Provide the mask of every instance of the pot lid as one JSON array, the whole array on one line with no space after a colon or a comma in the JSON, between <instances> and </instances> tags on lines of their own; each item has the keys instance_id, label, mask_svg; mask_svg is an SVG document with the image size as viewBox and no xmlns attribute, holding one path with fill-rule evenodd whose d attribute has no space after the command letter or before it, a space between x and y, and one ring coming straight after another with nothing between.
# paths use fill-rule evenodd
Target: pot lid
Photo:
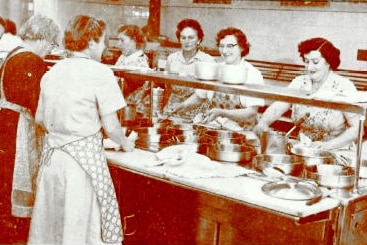
<instances>
[{"instance_id":1,"label":"pot lid","mask_svg":"<svg viewBox=\"0 0 367 245\"><path fill-rule=\"evenodd\" d=\"M320 188L310 183L301 181L297 182L291 181L292 182L284 181L277 182L271 182L267 183L262 186L262 191L266 194L270 196L282 199L291 200L308 200L316 198L322 196L322 192Z\"/></svg>"}]
</instances>

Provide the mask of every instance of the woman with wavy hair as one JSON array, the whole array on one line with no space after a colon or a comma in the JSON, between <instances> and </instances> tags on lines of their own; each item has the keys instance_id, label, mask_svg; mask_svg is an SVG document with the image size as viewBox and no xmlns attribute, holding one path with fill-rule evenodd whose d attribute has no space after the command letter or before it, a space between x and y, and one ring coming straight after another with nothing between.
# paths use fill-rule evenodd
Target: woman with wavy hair
<instances>
[{"instance_id":1,"label":"woman with wavy hair","mask_svg":"<svg viewBox=\"0 0 367 245\"><path fill-rule=\"evenodd\" d=\"M81 15L71 19L65 31L64 44L69 53L69 57L60 61L50 69L42 79L40 97L36 114L36 121L45 128L47 133L45 137L41 164L37 182L36 196L30 231L29 244L114 244L121 244L123 234L116 195L108 167L102 143L102 127L109 138L118 144L126 151L132 151L135 142L125 137L117 116L117 111L127 105L126 104L112 70L100 62L102 53L105 48L106 30L105 22L89 16Z\"/></svg>"}]
</instances>

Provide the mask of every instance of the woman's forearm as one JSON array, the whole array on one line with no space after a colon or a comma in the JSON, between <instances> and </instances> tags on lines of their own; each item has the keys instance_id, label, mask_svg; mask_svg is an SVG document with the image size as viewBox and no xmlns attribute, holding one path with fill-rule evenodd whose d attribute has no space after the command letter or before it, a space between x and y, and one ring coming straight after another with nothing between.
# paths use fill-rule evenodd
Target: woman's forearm
<instances>
[{"instance_id":1,"label":"woman's forearm","mask_svg":"<svg viewBox=\"0 0 367 245\"><path fill-rule=\"evenodd\" d=\"M223 112L221 116L225 117L234 121L238 121L245 122L248 120L250 120L255 116L257 115L258 107L256 106L252 106L250 107L249 107L241 109L227 110L223 110Z\"/></svg>"}]
</instances>

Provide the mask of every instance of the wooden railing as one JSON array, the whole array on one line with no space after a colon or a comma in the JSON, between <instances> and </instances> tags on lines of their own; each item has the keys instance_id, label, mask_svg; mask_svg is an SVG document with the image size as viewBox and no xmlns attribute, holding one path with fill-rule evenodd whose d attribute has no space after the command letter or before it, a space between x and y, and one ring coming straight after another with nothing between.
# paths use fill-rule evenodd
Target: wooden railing
<instances>
[{"instance_id":1,"label":"wooden railing","mask_svg":"<svg viewBox=\"0 0 367 245\"><path fill-rule=\"evenodd\" d=\"M285 63L264 61L258 60L247 60L252 64L259 69L262 73L264 79L282 82L290 82L297 76L304 74L304 66L300 65ZM339 69L335 72L351 80L355 85L359 91L367 91L367 71Z\"/></svg>"}]
</instances>

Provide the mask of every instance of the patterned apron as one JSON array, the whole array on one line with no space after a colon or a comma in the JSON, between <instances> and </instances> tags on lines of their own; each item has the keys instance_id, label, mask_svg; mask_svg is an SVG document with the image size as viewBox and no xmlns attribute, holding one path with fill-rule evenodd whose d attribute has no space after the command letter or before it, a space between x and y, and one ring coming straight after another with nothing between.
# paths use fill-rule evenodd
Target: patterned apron
<instances>
[{"instance_id":1,"label":"patterned apron","mask_svg":"<svg viewBox=\"0 0 367 245\"><path fill-rule=\"evenodd\" d=\"M95 134L69 143L59 148L57 148L67 153L75 159L86 172L90 178L94 190L97 195L101 211L102 227L102 238L104 242L110 243L121 242L123 237L123 233L116 195L114 187L106 161L106 158L102 144L102 134L99 132ZM50 158L54 149L49 147L46 140L42 158L42 164L48 164Z\"/></svg>"},{"instance_id":2,"label":"patterned apron","mask_svg":"<svg viewBox=\"0 0 367 245\"><path fill-rule=\"evenodd\" d=\"M211 105L211 108L217 108L230 110L243 108L243 107L240 100L240 96L235 94L230 94L219 92L214 92ZM252 118L250 118L244 122L242 121L236 121L241 127L245 128L250 128L254 126L256 122L256 117Z\"/></svg>"}]
</instances>

